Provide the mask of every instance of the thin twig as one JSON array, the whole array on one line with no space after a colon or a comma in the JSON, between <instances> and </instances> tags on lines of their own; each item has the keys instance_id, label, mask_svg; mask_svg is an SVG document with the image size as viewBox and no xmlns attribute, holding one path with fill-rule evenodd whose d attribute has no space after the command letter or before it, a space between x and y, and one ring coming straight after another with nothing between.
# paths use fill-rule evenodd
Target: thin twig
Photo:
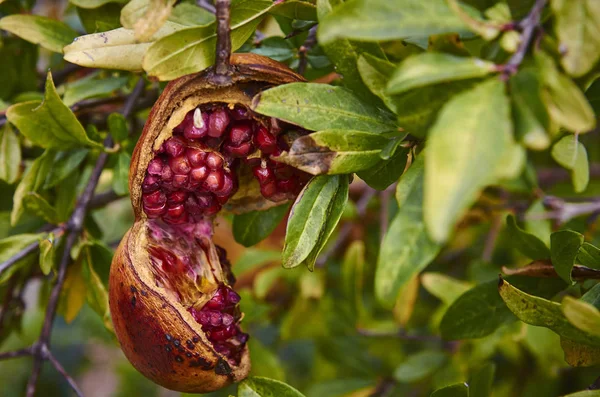
<instances>
[{"instance_id":1,"label":"thin twig","mask_svg":"<svg viewBox=\"0 0 600 397\"><path fill-rule=\"evenodd\" d=\"M216 9L215 7L210 1L206 0L197 0L196 3L198 6L214 14L216 13Z\"/></svg>"},{"instance_id":2,"label":"thin twig","mask_svg":"<svg viewBox=\"0 0 600 397\"><path fill-rule=\"evenodd\" d=\"M587 390L599 390L600 388L600 377L597 377L594 382L588 386Z\"/></svg>"},{"instance_id":3,"label":"thin twig","mask_svg":"<svg viewBox=\"0 0 600 397\"><path fill-rule=\"evenodd\" d=\"M46 351L47 358L58 372L65 378L75 393L79 397L83 397L83 394L72 377L68 374L64 368L60 363L54 356L50 351Z\"/></svg>"},{"instance_id":4,"label":"thin twig","mask_svg":"<svg viewBox=\"0 0 600 397\"><path fill-rule=\"evenodd\" d=\"M523 61L532 41L534 32L539 27L542 10L546 4L546 0L536 0L536 1L530 12L519 24L522 29L521 43L514 54L512 56L507 63L498 66L498 70L502 72L502 77L505 81L512 75L516 73L519 67Z\"/></svg>"},{"instance_id":5,"label":"thin twig","mask_svg":"<svg viewBox=\"0 0 600 397\"><path fill-rule=\"evenodd\" d=\"M216 0L217 31L215 74L218 78L218 84L228 84L231 80L231 74L232 72L230 63L231 49L230 24L230 0Z\"/></svg>"},{"instance_id":6,"label":"thin twig","mask_svg":"<svg viewBox=\"0 0 600 397\"><path fill-rule=\"evenodd\" d=\"M28 356L32 354L32 349L31 347L27 347L27 348L11 351L3 353L0 353L0 360L3 360L16 358L21 357Z\"/></svg>"},{"instance_id":7,"label":"thin twig","mask_svg":"<svg viewBox=\"0 0 600 397\"><path fill-rule=\"evenodd\" d=\"M496 245L497 240L501 230L504 223L504 217L499 215L492 220L492 223L484 244L484 248L481 257L484 262L490 262Z\"/></svg>"},{"instance_id":8,"label":"thin twig","mask_svg":"<svg viewBox=\"0 0 600 397\"><path fill-rule=\"evenodd\" d=\"M316 45L317 41L317 35L316 37L317 29L316 25L309 30L309 34L301 47L299 48L298 53L299 61L298 65L297 72L302 75L305 73L308 63L307 53Z\"/></svg>"},{"instance_id":9,"label":"thin twig","mask_svg":"<svg viewBox=\"0 0 600 397\"><path fill-rule=\"evenodd\" d=\"M27 385L26 392L27 397L34 397L37 383L42 367L43 361L50 358L49 351L52 328L57 309L61 291L65 281L68 266L71 262L71 251L78 239L84 227L84 220L94 193L103 170L107 162L109 154L101 151L84 191L79 199L73 212L67 223L68 234L63 253L58 268L57 280L51 291L41 333L37 342L31 347L34 358L33 368ZM132 114L135 102L144 90L145 82L141 77L134 90L124 105L122 113L127 118ZM113 143L109 134L104 143L105 147L111 147ZM66 378L69 383L74 382Z\"/></svg>"},{"instance_id":10,"label":"thin twig","mask_svg":"<svg viewBox=\"0 0 600 397\"><path fill-rule=\"evenodd\" d=\"M396 380L392 378L383 378L378 384L375 390L367 397L387 397L391 395L397 384Z\"/></svg>"},{"instance_id":11,"label":"thin twig","mask_svg":"<svg viewBox=\"0 0 600 397\"><path fill-rule=\"evenodd\" d=\"M353 228L353 223L345 223L340 229L337 238L333 245L320 255L316 262L315 266L319 268L324 266L330 258L344 246ZM368 204L377 191L370 188L367 188L359 199L356 204L356 210L359 218L361 218L365 215Z\"/></svg>"},{"instance_id":12,"label":"thin twig","mask_svg":"<svg viewBox=\"0 0 600 397\"><path fill-rule=\"evenodd\" d=\"M0 274L1 274L10 267L17 263L29 255L35 252L39 247L39 241L35 241L24 248L16 254L10 258L0 264ZM66 226L60 226L50 231L50 233L58 234L62 234Z\"/></svg>"},{"instance_id":13,"label":"thin twig","mask_svg":"<svg viewBox=\"0 0 600 397\"><path fill-rule=\"evenodd\" d=\"M544 204L553 210L544 213L530 214L526 215L525 219L531 220L552 219L558 220L559 223L563 224L574 218L582 215L595 214L600 212L600 198L588 202L576 203L569 203L558 197L552 196L546 196L544 199Z\"/></svg>"}]
</instances>

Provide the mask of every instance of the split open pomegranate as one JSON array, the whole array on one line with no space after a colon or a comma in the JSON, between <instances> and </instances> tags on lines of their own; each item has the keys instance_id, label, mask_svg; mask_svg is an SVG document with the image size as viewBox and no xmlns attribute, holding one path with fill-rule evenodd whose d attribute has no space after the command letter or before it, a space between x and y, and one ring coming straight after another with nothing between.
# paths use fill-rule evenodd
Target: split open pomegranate
<instances>
[{"instance_id":1,"label":"split open pomegranate","mask_svg":"<svg viewBox=\"0 0 600 397\"><path fill-rule=\"evenodd\" d=\"M250 366L247 343L249 336L241 328L240 296L234 291L235 280L225 251L212 242L214 216L223 208L236 212L264 209L295 197L308 180L308 175L276 160L277 154L289 148L286 137L298 128L280 121L254 113L249 109L252 97L266 88L303 79L279 63L257 55L245 54L231 57L235 71L231 85L224 87L211 82L211 70L177 79L169 84L153 108L133 154L130 175L130 190L136 221L119 246L111 267L110 286L110 306L116 333L125 355L140 372L165 387L184 392L206 392L215 390L247 376Z\"/></svg>"}]
</instances>

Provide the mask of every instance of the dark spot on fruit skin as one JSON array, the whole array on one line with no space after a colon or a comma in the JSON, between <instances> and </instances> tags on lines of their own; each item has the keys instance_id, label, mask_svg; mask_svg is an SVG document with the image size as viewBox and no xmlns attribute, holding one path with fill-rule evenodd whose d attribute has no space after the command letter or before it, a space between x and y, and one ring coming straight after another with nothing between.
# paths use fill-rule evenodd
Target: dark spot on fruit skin
<instances>
[{"instance_id":1,"label":"dark spot on fruit skin","mask_svg":"<svg viewBox=\"0 0 600 397\"><path fill-rule=\"evenodd\" d=\"M196 347L195 346L192 342L193 341L187 340L186 343L187 347L191 350L192 350Z\"/></svg>"},{"instance_id":2,"label":"dark spot on fruit skin","mask_svg":"<svg viewBox=\"0 0 600 397\"><path fill-rule=\"evenodd\" d=\"M175 339L173 343L176 347L179 347L180 345L180 341L177 339Z\"/></svg>"},{"instance_id":3,"label":"dark spot on fruit skin","mask_svg":"<svg viewBox=\"0 0 600 397\"><path fill-rule=\"evenodd\" d=\"M131 301L132 306L136 306L136 303L137 301L135 296L132 296Z\"/></svg>"},{"instance_id":4,"label":"dark spot on fruit skin","mask_svg":"<svg viewBox=\"0 0 600 397\"><path fill-rule=\"evenodd\" d=\"M172 350L170 346L168 344L166 347L165 345L165 349L168 353L169 352Z\"/></svg>"},{"instance_id":5,"label":"dark spot on fruit skin","mask_svg":"<svg viewBox=\"0 0 600 397\"><path fill-rule=\"evenodd\" d=\"M199 338L196 336L195 335L192 339L192 340L194 343L198 343L199 342Z\"/></svg>"},{"instance_id":6,"label":"dark spot on fruit skin","mask_svg":"<svg viewBox=\"0 0 600 397\"><path fill-rule=\"evenodd\" d=\"M178 355L178 356L175 357L175 360L180 363L182 363L184 361L182 357Z\"/></svg>"},{"instance_id":7,"label":"dark spot on fruit skin","mask_svg":"<svg viewBox=\"0 0 600 397\"><path fill-rule=\"evenodd\" d=\"M205 359L201 357L197 357L196 360L194 360L190 361L189 366L192 367L201 367L201 368L206 370L214 368L213 367L213 365Z\"/></svg>"},{"instance_id":8,"label":"dark spot on fruit skin","mask_svg":"<svg viewBox=\"0 0 600 397\"><path fill-rule=\"evenodd\" d=\"M132 285L131 287L130 285L130 289L132 293L136 293L137 291L136 287Z\"/></svg>"},{"instance_id":9,"label":"dark spot on fruit skin","mask_svg":"<svg viewBox=\"0 0 600 397\"><path fill-rule=\"evenodd\" d=\"M215 373L219 375L227 375L231 374L232 371L230 366L224 359L220 358L219 359L215 367Z\"/></svg>"},{"instance_id":10,"label":"dark spot on fruit skin","mask_svg":"<svg viewBox=\"0 0 600 397\"><path fill-rule=\"evenodd\" d=\"M147 296L147 292L145 291L141 291L142 296L146 297Z\"/></svg>"},{"instance_id":11,"label":"dark spot on fruit skin","mask_svg":"<svg viewBox=\"0 0 600 397\"><path fill-rule=\"evenodd\" d=\"M173 340L172 339L172 336L169 334L165 334L166 339L169 341Z\"/></svg>"},{"instance_id":12,"label":"dark spot on fruit skin","mask_svg":"<svg viewBox=\"0 0 600 397\"><path fill-rule=\"evenodd\" d=\"M186 356L189 358L193 357L192 356L192 354L188 352L187 354L186 352Z\"/></svg>"}]
</instances>

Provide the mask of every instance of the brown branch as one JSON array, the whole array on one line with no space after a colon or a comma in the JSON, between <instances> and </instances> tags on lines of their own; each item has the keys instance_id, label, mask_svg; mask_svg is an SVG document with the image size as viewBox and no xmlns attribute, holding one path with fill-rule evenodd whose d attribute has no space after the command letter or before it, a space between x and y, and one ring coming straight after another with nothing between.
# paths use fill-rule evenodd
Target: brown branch
<instances>
[{"instance_id":1,"label":"brown branch","mask_svg":"<svg viewBox=\"0 0 600 397\"><path fill-rule=\"evenodd\" d=\"M54 367L67 381L75 393L78 397L82 397L83 394L72 377L68 374L64 368L60 363L49 350L46 353L48 359Z\"/></svg>"},{"instance_id":2,"label":"brown branch","mask_svg":"<svg viewBox=\"0 0 600 397\"><path fill-rule=\"evenodd\" d=\"M216 0L216 7L217 32L215 68L214 69L218 84L226 85L230 83L231 79L232 70L230 62L231 52L230 21L230 0Z\"/></svg>"},{"instance_id":3,"label":"brown branch","mask_svg":"<svg viewBox=\"0 0 600 397\"><path fill-rule=\"evenodd\" d=\"M66 277L67 269L71 262L71 251L84 228L84 221L102 172L107 162L109 154L105 152L101 152L97 159L96 163L85 188L76 205L75 209L66 224L65 231L68 235L58 268L56 282L52 288L41 332L37 342L28 348L0 354L0 359L6 359L30 355L34 358L32 371L26 389L26 396L33 397L35 393L38 380L44 360L49 360L54 366L65 378L77 394L82 395L74 382L50 352L50 339L54 321L57 311L60 296ZM127 119L134 110L136 101L144 90L145 82L141 77L136 86L124 105L122 113ZM104 147L111 147L113 143L109 134L104 143Z\"/></svg>"},{"instance_id":4,"label":"brown branch","mask_svg":"<svg viewBox=\"0 0 600 397\"><path fill-rule=\"evenodd\" d=\"M540 278L558 278L559 276L550 260L536 260L524 267L515 269L505 267L504 265L502 268L502 272L507 275L515 275ZM571 272L571 277L575 280L600 279L600 271L598 270L579 265L574 265Z\"/></svg>"},{"instance_id":5,"label":"brown branch","mask_svg":"<svg viewBox=\"0 0 600 397\"><path fill-rule=\"evenodd\" d=\"M0 360L4 360L22 357L31 355L32 353L32 347L27 347L27 348L11 351L3 353L0 353Z\"/></svg>"},{"instance_id":6,"label":"brown branch","mask_svg":"<svg viewBox=\"0 0 600 397\"><path fill-rule=\"evenodd\" d=\"M0 274L1 274L10 267L17 263L29 255L37 251L39 247L39 241L35 241L24 248L16 254L10 258L0 264ZM63 233L66 226L62 225L53 229L48 232L53 233L58 235Z\"/></svg>"},{"instance_id":7,"label":"brown branch","mask_svg":"<svg viewBox=\"0 0 600 397\"><path fill-rule=\"evenodd\" d=\"M521 42L516 51L508 61L507 63L498 66L498 71L502 72L502 77L505 82L508 78L516 73L532 43L535 30L539 28L542 10L546 4L546 0L536 0L530 12L518 25L522 30Z\"/></svg>"},{"instance_id":8,"label":"brown branch","mask_svg":"<svg viewBox=\"0 0 600 397\"><path fill-rule=\"evenodd\" d=\"M532 220L549 219L557 220L559 223L563 224L574 218L584 215L592 215L600 213L600 198L590 200L586 202L574 203L567 202L559 197L551 196L546 196L544 199L544 203L551 211L539 214L526 215L526 219Z\"/></svg>"},{"instance_id":9,"label":"brown branch","mask_svg":"<svg viewBox=\"0 0 600 397\"><path fill-rule=\"evenodd\" d=\"M298 53L299 61L298 65L297 72L302 75L305 73L308 63L307 53L316 45L317 41L316 32L317 34L317 26L315 25L309 30L309 34L301 47L299 48Z\"/></svg>"},{"instance_id":10,"label":"brown branch","mask_svg":"<svg viewBox=\"0 0 600 397\"><path fill-rule=\"evenodd\" d=\"M196 3L199 7L204 9L210 12L210 13L214 14L216 13L216 9L215 7L210 1L206 0L197 0Z\"/></svg>"}]
</instances>

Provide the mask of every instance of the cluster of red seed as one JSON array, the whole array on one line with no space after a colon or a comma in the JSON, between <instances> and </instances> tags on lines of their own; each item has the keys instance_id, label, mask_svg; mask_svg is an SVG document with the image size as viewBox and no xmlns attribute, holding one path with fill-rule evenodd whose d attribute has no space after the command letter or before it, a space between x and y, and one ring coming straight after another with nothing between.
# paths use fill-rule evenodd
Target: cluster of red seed
<instances>
[{"instance_id":1,"label":"cluster of red seed","mask_svg":"<svg viewBox=\"0 0 600 397\"><path fill-rule=\"evenodd\" d=\"M270 159L288 148L279 134L280 129L275 123L267 128L265 121L256 118L244 107L236 106L231 109L225 104L214 104L202 109L197 108L187 113L181 124L173 130L173 137L165 141L149 164L142 186L144 211L149 218L160 218L170 224L181 224L195 221L206 215L214 215L237 190L238 180L236 171L241 165L249 166L259 183L262 196L273 201L281 201L295 197L307 180L307 175L287 165Z\"/></svg>"},{"instance_id":2,"label":"cluster of red seed","mask_svg":"<svg viewBox=\"0 0 600 397\"><path fill-rule=\"evenodd\" d=\"M207 337L216 351L239 363L243 349L249 337L248 334L242 332L239 326L241 318L241 312L239 308L240 297L233 289L228 286L221 284L216 290L210 300L201 308L188 307L187 310L201 326ZM185 288L192 288L198 281L194 263L187 257L183 257L176 254L177 241L169 241L175 252L160 246L150 246L151 259L155 268L163 270L161 272L168 281L168 287L176 292L181 301L182 295L180 289ZM230 264L223 249L217 246L217 253L228 282L232 285L235 281L230 271Z\"/></svg>"},{"instance_id":3,"label":"cluster of red seed","mask_svg":"<svg viewBox=\"0 0 600 397\"><path fill-rule=\"evenodd\" d=\"M202 325L207 337L212 343L216 351L238 362L245 344L248 339L248 334L242 332L238 326L241 316L239 308L240 296L232 289L225 286L221 286L207 303L199 310L192 308L188 309L196 321Z\"/></svg>"}]
</instances>

